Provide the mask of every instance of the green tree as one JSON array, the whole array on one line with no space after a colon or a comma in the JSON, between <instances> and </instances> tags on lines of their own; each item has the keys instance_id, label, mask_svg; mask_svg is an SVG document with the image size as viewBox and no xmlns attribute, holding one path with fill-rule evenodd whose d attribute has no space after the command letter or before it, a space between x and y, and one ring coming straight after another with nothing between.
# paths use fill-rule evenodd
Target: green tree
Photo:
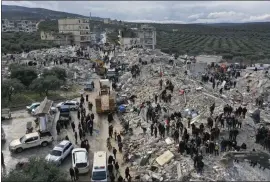
<instances>
[{"instance_id":1,"label":"green tree","mask_svg":"<svg viewBox=\"0 0 270 182\"><path fill-rule=\"evenodd\" d=\"M55 67L50 70L46 69L43 71L43 75L44 77L52 75L54 75L59 79L63 81L65 81L67 76L66 71L66 70L62 68Z\"/></svg>"},{"instance_id":2,"label":"green tree","mask_svg":"<svg viewBox=\"0 0 270 182\"><path fill-rule=\"evenodd\" d=\"M21 82L20 80L16 79L7 79L9 80L4 80L2 83L1 87L2 91L2 97L7 97L9 102L12 98L12 94L13 96L14 94L22 92L24 90L24 86Z\"/></svg>"},{"instance_id":3,"label":"green tree","mask_svg":"<svg viewBox=\"0 0 270 182\"><path fill-rule=\"evenodd\" d=\"M47 97L50 90L56 90L60 88L60 87L63 83L63 81L59 79L54 75L50 75L35 79L29 87L35 91L39 92L41 94L45 93Z\"/></svg>"},{"instance_id":4,"label":"green tree","mask_svg":"<svg viewBox=\"0 0 270 182\"><path fill-rule=\"evenodd\" d=\"M66 178L66 174L58 167L52 163L47 162L45 159L41 158L30 158L28 163L27 161L23 167L19 168L12 169L8 174L2 174L2 181L4 182L17 181L25 181L32 182L30 181L50 182L57 182L68 181Z\"/></svg>"},{"instance_id":5,"label":"green tree","mask_svg":"<svg viewBox=\"0 0 270 182\"><path fill-rule=\"evenodd\" d=\"M31 84L33 80L37 78L37 73L34 69L27 66L17 66L19 67L14 66L12 67L11 68L11 78L15 78L21 81L23 85L24 84L27 87Z\"/></svg>"}]
</instances>

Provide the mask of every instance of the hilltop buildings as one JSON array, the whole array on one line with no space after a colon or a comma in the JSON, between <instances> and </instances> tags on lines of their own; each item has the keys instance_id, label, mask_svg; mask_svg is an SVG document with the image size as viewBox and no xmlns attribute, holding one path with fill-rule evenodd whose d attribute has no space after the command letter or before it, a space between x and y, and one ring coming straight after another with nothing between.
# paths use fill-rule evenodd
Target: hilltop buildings
<instances>
[{"instance_id":1,"label":"hilltop buildings","mask_svg":"<svg viewBox=\"0 0 270 182\"><path fill-rule=\"evenodd\" d=\"M2 32L29 32L27 33L36 32L37 30L37 25L36 27L37 22L32 21L28 20L14 20L2 19Z\"/></svg>"}]
</instances>

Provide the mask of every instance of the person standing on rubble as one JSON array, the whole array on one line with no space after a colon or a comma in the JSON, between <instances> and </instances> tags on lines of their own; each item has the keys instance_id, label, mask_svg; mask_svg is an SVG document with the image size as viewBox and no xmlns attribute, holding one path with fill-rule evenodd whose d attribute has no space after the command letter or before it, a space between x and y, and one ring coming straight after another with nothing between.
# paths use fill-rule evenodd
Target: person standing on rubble
<instances>
[{"instance_id":1,"label":"person standing on rubble","mask_svg":"<svg viewBox=\"0 0 270 182\"><path fill-rule=\"evenodd\" d=\"M163 80L161 78L159 82L160 88L160 90L162 90Z\"/></svg>"},{"instance_id":2,"label":"person standing on rubble","mask_svg":"<svg viewBox=\"0 0 270 182\"><path fill-rule=\"evenodd\" d=\"M113 116L111 112L108 114L108 121L110 124L113 120Z\"/></svg>"},{"instance_id":3,"label":"person standing on rubble","mask_svg":"<svg viewBox=\"0 0 270 182\"><path fill-rule=\"evenodd\" d=\"M242 110L243 116L244 119L247 112L247 110L245 106Z\"/></svg>"}]
</instances>

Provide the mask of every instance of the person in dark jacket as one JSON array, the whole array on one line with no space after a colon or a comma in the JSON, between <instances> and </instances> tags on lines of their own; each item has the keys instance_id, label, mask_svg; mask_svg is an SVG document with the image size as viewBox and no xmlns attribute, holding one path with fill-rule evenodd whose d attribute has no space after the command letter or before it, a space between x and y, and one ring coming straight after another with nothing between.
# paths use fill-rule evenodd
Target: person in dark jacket
<instances>
[{"instance_id":1,"label":"person in dark jacket","mask_svg":"<svg viewBox=\"0 0 270 182\"><path fill-rule=\"evenodd\" d=\"M113 173L111 173L110 176L110 182L115 182L115 177Z\"/></svg>"},{"instance_id":2,"label":"person in dark jacket","mask_svg":"<svg viewBox=\"0 0 270 182\"><path fill-rule=\"evenodd\" d=\"M131 176L129 172L129 167L126 167L125 172L125 178L127 179L131 178Z\"/></svg>"},{"instance_id":3,"label":"person in dark jacket","mask_svg":"<svg viewBox=\"0 0 270 182\"><path fill-rule=\"evenodd\" d=\"M75 166L74 168L76 180L80 179L79 178L79 171L77 167Z\"/></svg>"},{"instance_id":4,"label":"person in dark jacket","mask_svg":"<svg viewBox=\"0 0 270 182\"><path fill-rule=\"evenodd\" d=\"M116 155L117 151L115 147L113 147L113 154L115 159L116 159Z\"/></svg>"},{"instance_id":5,"label":"person in dark jacket","mask_svg":"<svg viewBox=\"0 0 270 182\"><path fill-rule=\"evenodd\" d=\"M115 168L116 175L121 173L119 171L119 166L118 162L115 162L114 166Z\"/></svg>"},{"instance_id":6,"label":"person in dark jacket","mask_svg":"<svg viewBox=\"0 0 270 182\"><path fill-rule=\"evenodd\" d=\"M4 168L5 165L3 152L1 152L1 164Z\"/></svg>"},{"instance_id":7,"label":"person in dark jacket","mask_svg":"<svg viewBox=\"0 0 270 182\"><path fill-rule=\"evenodd\" d=\"M108 121L110 124L113 120L113 116L111 112L108 114Z\"/></svg>"},{"instance_id":8,"label":"person in dark jacket","mask_svg":"<svg viewBox=\"0 0 270 182\"><path fill-rule=\"evenodd\" d=\"M114 159L112 155L110 155L108 159L108 164L112 164L114 161Z\"/></svg>"},{"instance_id":9,"label":"person in dark jacket","mask_svg":"<svg viewBox=\"0 0 270 182\"><path fill-rule=\"evenodd\" d=\"M72 181L76 181L75 172L73 168L70 168L69 170L70 176Z\"/></svg>"},{"instance_id":10,"label":"person in dark jacket","mask_svg":"<svg viewBox=\"0 0 270 182\"><path fill-rule=\"evenodd\" d=\"M123 182L124 180L122 176L120 175L118 178L118 182Z\"/></svg>"},{"instance_id":11,"label":"person in dark jacket","mask_svg":"<svg viewBox=\"0 0 270 182\"><path fill-rule=\"evenodd\" d=\"M75 144L77 144L77 134L76 130L74 134L75 140Z\"/></svg>"},{"instance_id":12,"label":"person in dark jacket","mask_svg":"<svg viewBox=\"0 0 270 182\"><path fill-rule=\"evenodd\" d=\"M109 174L112 174L113 172L113 165L111 164L109 164L108 167Z\"/></svg>"}]
</instances>

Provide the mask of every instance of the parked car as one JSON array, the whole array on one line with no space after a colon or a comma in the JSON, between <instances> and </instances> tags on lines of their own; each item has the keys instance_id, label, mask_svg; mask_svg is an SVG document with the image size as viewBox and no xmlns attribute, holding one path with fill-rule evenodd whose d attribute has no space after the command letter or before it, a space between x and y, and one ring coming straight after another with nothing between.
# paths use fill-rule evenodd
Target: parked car
<instances>
[{"instance_id":1,"label":"parked car","mask_svg":"<svg viewBox=\"0 0 270 182\"><path fill-rule=\"evenodd\" d=\"M26 106L26 109L30 112L34 109L38 107L39 105L40 107L40 103L38 102L34 103L33 102L30 106Z\"/></svg>"},{"instance_id":2,"label":"parked car","mask_svg":"<svg viewBox=\"0 0 270 182\"><path fill-rule=\"evenodd\" d=\"M64 102L60 102L60 103L56 105L56 108L60 109L62 105L63 106L69 106L70 110L77 110L79 107L79 102L75 101L68 101Z\"/></svg>"},{"instance_id":3,"label":"parked car","mask_svg":"<svg viewBox=\"0 0 270 182\"><path fill-rule=\"evenodd\" d=\"M39 107L40 106L37 107L33 109L32 108L31 114L34 116L36 116L36 112ZM56 113L57 110L56 107L51 107L50 110L51 113Z\"/></svg>"},{"instance_id":4,"label":"parked car","mask_svg":"<svg viewBox=\"0 0 270 182\"><path fill-rule=\"evenodd\" d=\"M50 162L52 162L59 166L63 161L71 152L74 147L72 143L71 142L67 140L64 140L61 142L53 148L54 149L50 152L51 153L47 155L45 159Z\"/></svg>"},{"instance_id":5,"label":"parked car","mask_svg":"<svg viewBox=\"0 0 270 182\"><path fill-rule=\"evenodd\" d=\"M72 150L72 166L74 169L75 165L78 169L80 174L87 173L90 169L90 165L89 160L88 153L85 148L76 148Z\"/></svg>"},{"instance_id":6,"label":"parked car","mask_svg":"<svg viewBox=\"0 0 270 182\"><path fill-rule=\"evenodd\" d=\"M18 139L12 140L9 146L9 150L12 152L16 152L19 153L26 149L31 148L38 146L42 146L45 147L54 140L50 132L41 132L37 131L39 132L35 132L27 134L22 137Z\"/></svg>"},{"instance_id":7,"label":"parked car","mask_svg":"<svg viewBox=\"0 0 270 182\"><path fill-rule=\"evenodd\" d=\"M10 109L2 109L1 112L1 120L10 119L11 119L11 113Z\"/></svg>"}]
</instances>

